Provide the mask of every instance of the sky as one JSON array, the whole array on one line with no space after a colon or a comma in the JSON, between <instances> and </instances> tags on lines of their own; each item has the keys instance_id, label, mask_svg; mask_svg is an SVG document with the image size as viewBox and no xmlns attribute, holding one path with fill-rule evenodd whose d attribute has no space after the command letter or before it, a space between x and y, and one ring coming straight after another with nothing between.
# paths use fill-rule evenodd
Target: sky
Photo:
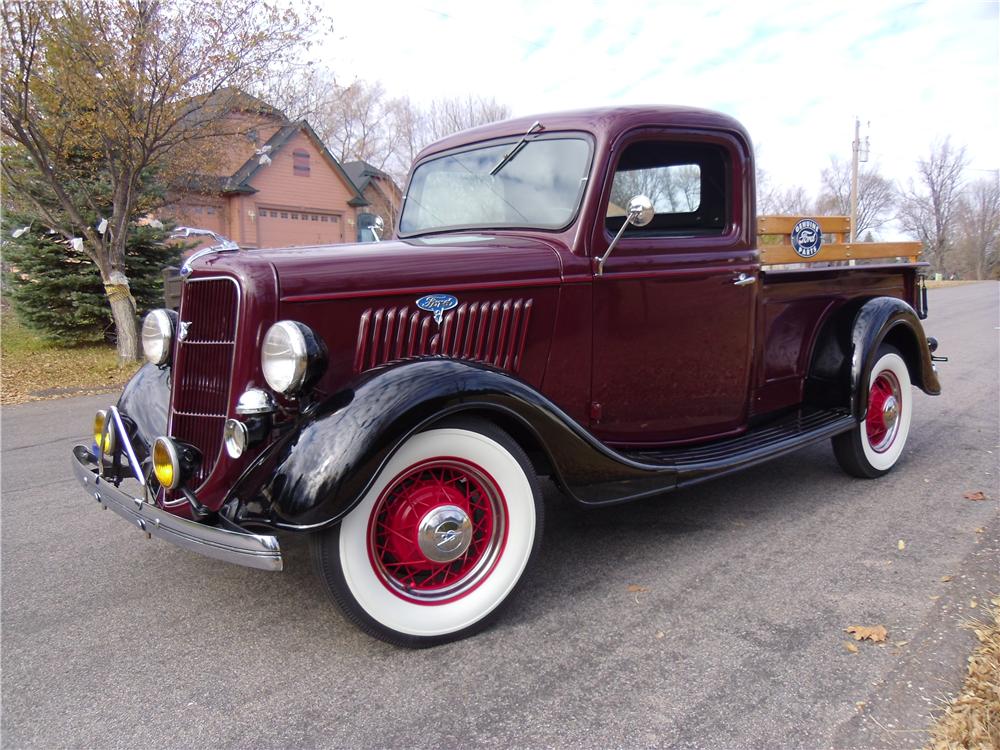
<instances>
[{"instance_id":1,"label":"sky","mask_svg":"<svg viewBox=\"0 0 1000 750\"><path fill-rule=\"evenodd\" d=\"M813 194L818 193L820 173L833 154L849 160L856 116L870 139L871 158L886 176L905 182L936 139L947 137L966 148L971 161L968 177L992 177L1000 166L1000 28L998 0L963 0L918 2L835 0L711 0L602 2L597 0L477 2L473 0L382 0L378 3L342 3L328 3L335 31L320 53L341 79L380 80L390 95L408 95L417 102L471 94L492 97L510 106L514 116L614 104L679 104L704 107L733 115L748 128L757 148L759 162L776 185L804 187Z\"/></svg>"}]
</instances>

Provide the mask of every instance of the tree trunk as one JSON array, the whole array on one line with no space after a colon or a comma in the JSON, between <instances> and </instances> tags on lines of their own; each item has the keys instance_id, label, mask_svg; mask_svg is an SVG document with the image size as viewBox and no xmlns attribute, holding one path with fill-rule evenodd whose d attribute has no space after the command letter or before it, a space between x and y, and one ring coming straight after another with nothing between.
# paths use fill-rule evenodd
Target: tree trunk
<instances>
[{"instance_id":1,"label":"tree trunk","mask_svg":"<svg viewBox=\"0 0 1000 750\"><path fill-rule=\"evenodd\" d=\"M115 272L110 280L105 280L105 289L109 302L116 331L119 366L123 367L139 359L139 330L135 302L130 292L127 278L119 272Z\"/></svg>"}]
</instances>

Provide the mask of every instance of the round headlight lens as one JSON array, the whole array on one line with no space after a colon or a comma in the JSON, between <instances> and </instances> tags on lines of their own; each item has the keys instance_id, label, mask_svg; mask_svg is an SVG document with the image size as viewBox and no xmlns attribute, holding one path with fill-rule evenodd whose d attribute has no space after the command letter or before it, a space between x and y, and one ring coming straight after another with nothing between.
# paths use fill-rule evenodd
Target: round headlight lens
<instances>
[{"instance_id":1,"label":"round headlight lens","mask_svg":"<svg viewBox=\"0 0 1000 750\"><path fill-rule=\"evenodd\" d=\"M265 335L262 346L261 361L264 378L270 387L280 393L288 393L297 390L304 382L308 364L308 349L305 334L301 328L306 328L292 321L279 321L270 327Z\"/></svg>"},{"instance_id":2,"label":"round headlight lens","mask_svg":"<svg viewBox=\"0 0 1000 750\"><path fill-rule=\"evenodd\" d=\"M158 437L154 442L152 454L154 472L161 486L167 489L174 489L180 481L181 468L178 453L172 441L164 437Z\"/></svg>"},{"instance_id":3,"label":"round headlight lens","mask_svg":"<svg viewBox=\"0 0 1000 750\"><path fill-rule=\"evenodd\" d=\"M143 352L148 362L158 366L166 364L170 358L174 327L174 321L171 312L163 309L157 309L147 314L143 322L141 335Z\"/></svg>"},{"instance_id":4,"label":"round headlight lens","mask_svg":"<svg viewBox=\"0 0 1000 750\"><path fill-rule=\"evenodd\" d=\"M227 454L232 458L237 459L243 454L247 447L248 443L248 431L246 426L243 422L233 419L228 419L225 424L224 431L224 443Z\"/></svg>"},{"instance_id":5,"label":"round headlight lens","mask_svg":"<svg viewBox=\"0 0 1000 750\"><path fill-rule=\"evenodd\" d=\"M96 412L93 425L93 430L94 444L100 448L104 454L111 454L115 446L115 432L113 426L108 425L105 433L105 427L107 424L107 413L103 409Z\"/></svg>"}]
</instances>

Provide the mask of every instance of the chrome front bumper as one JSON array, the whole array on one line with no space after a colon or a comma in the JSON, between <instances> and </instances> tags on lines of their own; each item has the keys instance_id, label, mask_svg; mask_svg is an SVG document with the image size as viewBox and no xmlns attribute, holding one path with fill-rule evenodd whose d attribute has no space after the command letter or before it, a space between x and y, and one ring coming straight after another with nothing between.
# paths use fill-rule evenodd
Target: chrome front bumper
<instances>
[{"instance_id":1,"label":"chrome front bumper","mask_svg":"<svg viewBox=\"0 0 1000 750\"><path fill-rule=\"evenodd\" d=\"M280 571L283 565L279 544L275 536L233 531L184 519L166 511L151 503L127 494L99 474L97 457L86 446L78 445L73 450L72 466L75 475L88 492L91 498L105 508L110 508L146 534L158 537L187 550L213 558L243 566L265 570Z\"/></svg>"}]
</instances>

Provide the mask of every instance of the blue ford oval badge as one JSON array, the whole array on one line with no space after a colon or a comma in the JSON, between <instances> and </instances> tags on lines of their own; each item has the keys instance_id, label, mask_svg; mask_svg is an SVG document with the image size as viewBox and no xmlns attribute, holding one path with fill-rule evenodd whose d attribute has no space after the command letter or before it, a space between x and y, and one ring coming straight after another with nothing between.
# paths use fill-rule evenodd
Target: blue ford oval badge
<instances>
[{"instance_id":1,"label":"blue ford oval badge","mask_svg":"<svg viewBox=\"0 0 1000 750\"><path fill-rule=\"evenodd\" d=\"M814 257L820 250L822 242L822 232L817 221L810 219L801 219L794 227L791 233L791 242L796 253L801 257L808 258Z\"/></svg>"},{"instance_id":2,"label":"blue ford oval badge","mask_svg":"<svg viewBox=\"0 0 1000 750\"><path fill-rule=\"evenodd\" d=\"M423 310L433 313L435 322L440 326L442 322L444 312L457 307L458 301L456 297L452 295L438 293L425 295L416 301L416 306Z\"/></svg>"}]
</instances>

